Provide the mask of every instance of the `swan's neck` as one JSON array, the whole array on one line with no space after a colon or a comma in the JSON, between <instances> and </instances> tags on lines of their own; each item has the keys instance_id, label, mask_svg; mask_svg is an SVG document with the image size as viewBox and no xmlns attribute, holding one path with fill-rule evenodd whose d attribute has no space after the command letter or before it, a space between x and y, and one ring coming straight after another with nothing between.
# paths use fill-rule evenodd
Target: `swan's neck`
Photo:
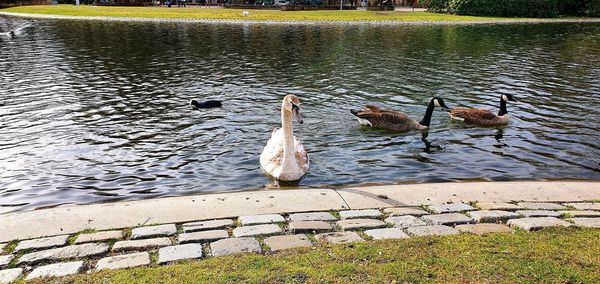
<instances>
[{"instance_id":1,"label":"swan's neck","mask_svg":"<svg viewBox=\"0 0 600 284\"><path fill-rule=\"evenodd\" d=\"M427 108L426 112L423 118L419 123L421 125L427 127L429 127L431 120L433 111L435 107L433 100L431 100Z\"/></svg>"},{"instance_id":2,"label":"swan's neck","mask_svg":"<svg viewBox=\"0 0 600 284\"><path fill-rule=\"evenodd\" d=\"M295 149L293 132L292 123L292 112L288 111L282 105L281 114L282 125L283 137L283 159L281 164L283 168L288 168L296 164L295 155Z\"/></svg>"},{"instance_id":3,"label":"swan's neck","mask_svg":"<svg viewBox=\"0 0 600 284\"><path fill-rule=\"evenodd\" d=\"M507 105L506 101L504 101L501 97L500 102L500 109L498 115L498 116L502 116L508 113L507 109Z\"/></svg>"}]
</instances>

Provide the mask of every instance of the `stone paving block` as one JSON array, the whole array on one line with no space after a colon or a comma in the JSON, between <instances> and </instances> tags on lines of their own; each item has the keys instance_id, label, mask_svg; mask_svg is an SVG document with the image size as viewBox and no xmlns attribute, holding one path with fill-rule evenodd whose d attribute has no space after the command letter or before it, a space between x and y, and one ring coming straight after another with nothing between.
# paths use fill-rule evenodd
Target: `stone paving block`
<instances>
[{"instance_id":1,"label":"stone paving block","mask_svg":"<svg viewBox=\"0 0 600 284\"><path fill-rule=\"evenodd\" d=\"M150 248L154 248L168 246L172 244L171 239L164 237L162 238L145 239L139 240L132 240L120 241L116 242L113 246L112 251L117 252L132 250L145 250Z\"/></svg>"},{"instance_id":2,"label":"stone paving block","mask_svg":"<svg viewBox=\"0 0 600 284\"><path fill-rule=\"evenodd\" d=\"M543 228L563 226L567 227L572 225L567 222L557 218L553 217L533 217L531 218L513 219L508 221L508 224L512 227L518 227L525 230L529 231L538 230Z\"/></svg>"},{"instance_id":3,"label":"stone paving block","mask_svg":"<svg viewBox=\"0 0 600 284\"><path fill-rule=\"evenodd\" d=\"M514 204L503 202L481 202L476 204L477 207L483 210L506 210L511 211L525 209L520 206Z\"/></svg>"},{"instance_id":4,"label":"stone paving block","mask_svg":"<svg viewBox=\"0 0 600 284\"><path fill-rule=\"evenodd\" d=\"M577 226L584 227L596 228L600 228L600 218L572 218L568 220L571 221Z\"/></svg>"},{"instance_id":5,"label":"stone paving block","mask_svg":"<svg viewBox=\"0 0 600 284\"><path fill-rule=\"evenodd\" d=\"M423 220L419 218L410 215L406 215L404 216L398 216L390 217L385 219L385 222L393 225L398 228L404 228L416 226L423 226L428 224Z\"/></svg>"},{"instance_id":6,"label":"stone paving block","mask_svg":"<svg viewBox=\"0 0 600 284\"><path fill-rule=\"evenodd\" d=\"M214 220L195 222L186 223L182 225L183 231L187 233L192 232L208 230L224 229L225 228L234 226L233 220L229 219L222 219L220 220Z\"/></svg>"},{"instance_id":7,"label":"stone paving block","mask_svg":"<svg viewBox=\"0 0 600 284\"><path fill-rule=\"evenodd\" d=\"M241 253L253 252L256 253L262 253L262 249L258 241L254 238L246 237L240 238L231 238L219 240L214 242L210 244L211 252L212 256L220 256Z\"/></svg>"},{"instance_id":8,"label":"stone paving block","mask_svg":"<svg viewBox=\"0 0 600 284\"><path fill-rule=\"evenodd\" d=\"M448 203L450 204L431 205L427 207L431 212L439 214L442 213L457 213L469 211L476 210L475 208L467 204L463 203Z\"/></svg>"},{"instance_id":9,"label":"stone paving block","mask_svg":"<svg viewBox=\"0 0 600 284\"><path fill-rule=\"evenodd\" d=\"M315 238L318 242L325 242L335 244L339 244L355 242L361 242L365 240L359 236L356 232L332 232L330 233L325 233L316 235Z\"/></svg>"},{"instance_id":10,"label":"stone paving block","mask_svg":"<svg viewBox=\"0 0 600 284\"><path fill-rule=\"evenodd\" d=\"M19 264L24 263L35 263L40 261L44 261L63 260L79 258L93 256L101 255L107 253L109 249L109 245L104 243L89 243L85 244L75 245L29 253L24 255L19 258Z\"/></svg>"},{"instance_id":11,"label":"stone paving block","mask_svg":"<svg viewBox=\"0 0 600 284\"><path fill-rule=\"evenodd\" d=\"M302 234L297 234L295 235L291 235L275 236L269 237L264 240L265 244L273 251L277 251L287 249L301 247L309 247L314 245L312 243L306 235Z\"/></svg>"},{"instance_id":12,"label":"stone paving block","mask_svg":"<svg viewBox=\"0 0 600 284\"><path fill-rule=\"evenodd\" d=\"M242 237L263 236L269 236L278 234L282 233L282 229L278 225L274 224L265 224L261 225L247 226L238 227L233 230L233 237Z\"/></svg>"},{"instance_id":13,"label":"stone paving block","mask_svg":"<svg viewBox=\"0 0 600 284\"><path fill-rule=\"evenodd\" d=\"M123 232L119 230L115 231L107 231L85 234L80 234L75 241L75 244L104 241L115 239L122 239L123 237Z\"/></svg>"},{"instance_id":14,"label":"stone paving block","mask_svg":"<svg viewBox=\"0 0 600 284\"><path fill-rule=\"evenodd\" d=\"M557 217L561 216L561 213L555 211L545 210L519 210L515 212L524 217Z\"/></svg>"},{"instance_id":15,"label":"stone paving block","mask_svg":"<svg viewBox=\"0 0 600 284\"><path fill-rule=\"evenodd\" d=\"M163 225L133 228L132 232L131 239L140 239L144 238L157 237L170 236L176 234L177 230L175 224L167 224Z\"/></svg>"},{"instance_id":16,"label":"stone paving block","mask_svg":"<svg viewBox=\"0 0 600 284\"><path fill-rule=\"evenodd\" d=\"M411 215L416 217L430 214L428 212L420 208L416 207L401 207L399 208L389 208L383 209L384 213L389 214L390 217L397 216Z\"/></svg>"},{"instance_id":17,"label":"stone paving block","mask_svg":"<svg viewBox=\"0 0 600 284\"><path fill-rule=\"evenodd\" d=\"M197 259L202 257L202 244L181 244L183 245L178 245L160 248L158 251L158 263L161 264L174 261L190 259Z\"/></svg>"},{"instance_id":18,"label":"stone paving block","mask_svg":"<svg viewBox=\"0 0 600 284\"><path fill-rule=\"evenodd\" d=\"M465 224L472 223L474 220L466 215L458 213L447 213L443 214L439 214L429 215L422 216L423 220L424 220L430 224L437 225L452 225Z\"/></svg>"},{"instance_id":19,"label":"stone paving block","mask_svg":"<svg viewBox=\"0 0 600 284\"><path fill-rule=\"evenodd\" d=\"M264 224L281 223L285 222L285 220L281 215L277 214L265 214L263 215L254 215L240 216L238 219L239 223L243 226L251 225Z\"/></svg>"},{"instance_id":20,"label":"stone paving block","mask_svg":"<svg viewBox=\"0 0 600 284\"><path fill-rule=\"evenodd\" d=\"M51 264L38 267L33 270L26 278L28 280L36 278L45 277L59 277L76 274L83 270L84 266L84 261L76 261L74 262L68 262Z\"/></svg>"},{"instance_id":21,"label":"stone paving block","mask_svg":"<svg viewBox=\"0 0 600 284\"><path fill-rule=\"evenodd\" d=\"M58 236L42 238L37 239L27 240L19 242L14 251L14 252L18 252L23 250L32 249L36 250L56 247L63 246L67 244L68 235L61 235L63 236Z\"/></svg>"},{"instance_id":22,"label":"stone paving block","mask_svg":"<svg viewBox=\"0 0 600 284\"><path fill-rule=\"evenodd\" d=\"M330 223L322 221L293 221L295 222L290 222L288 227L289 229L292 233L311 232L324 232L333 230L333 225Z\"/></svg>"},{"instance_id":23,"label":"stone paving block","mask_svg":"<svg viewBox=\"0 0 600 284\"><path fill-rule=\"evenodd\" d=\"M289 217L290 222L303 221L338 221L336 220L338 219L328 212L310 212L306 213L298 213L290 214Z\"/></svg>"},{"instance_id":24,"label":"stone paving block","mask_svg":"<svg viewBox=\"0 0 600 284\"><path fill-rule=\"evenodd\" d=\"M578 210L593 210L600 211L600 203L566 203L563 205L572 207Z\"/></svg>"},{"instance_id":25,"label":"stone paving block","mask_svg":"<svg viewBox=\"0 0 600 284\"><path fill-rule=\"evenodd\" d=\"M475 234L479 235L483 235L491 233L503 233L514 232L511 228L507 226L502 224L497 224L481 223L479 224L473 224L457 225L455 228L462 232Z\"/></svg>"},{"instance_id":26,"label":"stone paving block","mask_svg":"<svg viewBox=\"0 0 600 284\"><path fill-rule=\"evenodd\" d=\"M458 230L454 229L454 228L442 225L431 225L427 226L410 227L406 229L406 230L409 235L416 236L437 236L450 235L459 234Z\"/></svg>"},{"instance_id":27,"label":"stone paving block","mask_svg":"<svg viewBox=\"0 0 600 284\"><path fill-rule=\"evenodd\" d=\"M517 204L525 209L532 210L565 210L568 209L564 206L556 203L542 202L521 202Z\"/></svg>"},{"instance_id":28,"label":"stone paving block","mask_svg":"<svg viewBox=\"0 0 600 284\"><path fill-rule=\"evenodd\" d=\"M381 229L373 229L364 231L365 234L371 237L375 240L388 239L401 239L408 238L410 237L399 228L383 228Z\"/></svg>"},{"instance_id":29,"label":"stone paving block","mask_svg":"<svg viewBox=\"0 0 600 284\"><path fill-rule=\"evenodd\" d=\"M226 230L210 230L208 231L201 231L189 233L183 233L178 236L178 241L180 244L191 243L207 242L214 241L221 239L227 238L230 236Z\"/></svg>"},{"instance_id":30,"label":"stone paving block","mask_svg":"<svg viewBox=\"0 0 600 284\"><path fill-rule=\"evenodd\" d=\"M10 263L10 262L14 257L14 255L1 255L0 258L0 268L4 267Z\"/></svg>"},{"instance_id":31,"label":"stone paving block","mask_svg":"<svg viewBox=\"0 0 600 284\"><path fill-rule=\"evenodd\" d=\"M517 218L520 216L515 213L507 211L495 210L484 210L480 211L471 211L466 214L477 222L497 222Z\"/></svg>"},{"instance_id":32,"label":"stone paving block","mask_svg":"<svg viewBox=\"0 0 600 284\"><path fill-rule=\"evenodd\" d=\"M378 218L382 216L383 215L379 210L373 209L365 209L363 210L352 210L340 211L339 213L340 217L342 220L351 219L374 218Z\"/></svg>"},{"instance_id":33,"label":"stone paving block","mask_svg":"<svg viewBox=\"0 0 600 284\"><path fill-rule=\"evenodd\" d=\"M344 220L341 220L336 223L336 226L340 228L340 230L344 231L353 230L366 229L379 228L386 227L386 224L382 221L374 219L348 219Z\"/></svg>"},{"instance_id":34,"label":"stone paving block","mask_svg":"<svg viewBox=\"0 0 600 284\"><path fill-rule=\"evenodd\" d=\"M139 252L137 253L127 254L108 257L103 258L98 261L96 265L96 270L113 269L119 269L128 268L146 265L150 264L150 258L148 252Z\"/></svg>"},{"instance_id":35,"label":"stone paving block","mask_svg":"<svg viewBox=\"0 0 600 284\"><path fill-rule=\"evenodd\" d=\"M600 217L600 211L580 210L566 210L564 211L559 211L557 212L561 214L561 216L575 217Z\"/></svg>"},{"instance_id":36,"label":"stone paving block","mask_svg":"<svg viewBox=\"0 0 600 284\"><path fill-rule=\"evenodd\" d=\"M5 283L11 283L21 276L23 269L21 268L14 268L12 269L0 270L0 283L4 284Z\"/></svg>"}]
</instances>

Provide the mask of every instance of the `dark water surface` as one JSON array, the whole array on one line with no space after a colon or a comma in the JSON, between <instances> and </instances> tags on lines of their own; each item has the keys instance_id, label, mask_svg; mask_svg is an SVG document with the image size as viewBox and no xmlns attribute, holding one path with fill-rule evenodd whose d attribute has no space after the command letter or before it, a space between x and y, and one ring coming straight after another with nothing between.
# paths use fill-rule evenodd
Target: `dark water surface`
<instances>
[{"instance_id":1,"label":"dark water surface","mask_svg":"<svg viewBox=\"0 0 600 284\"><path fill-rule=\"evenodd\" d=\"M305 188L348 184L447 181L478 179L500 180L558 178L600 179L600 24L487 25L471 26L312 26L87 22L50 20L30 21L0 18L0 31L31 23L14 37L0 34L0 212L23 210L58 205L261 188L272 182L260 172L258 157L273 128L279 125L280 100L289 93L300 97L306 124L295 126L295 134L302 139L312 161L310 172L300 184ZM512 122L505 128L476 128L450 122L443 111L436 111L426 140L418 132L395 134L360 127L348 110L370 103L400 110L420 119L431 96L442 96L449 106L464 105L496 109L499 94L514 94L520 102L509 105ZM224 99L224 108L204 111L191 111L186 105L190 98Z\"/></svg>"}]
</instances>

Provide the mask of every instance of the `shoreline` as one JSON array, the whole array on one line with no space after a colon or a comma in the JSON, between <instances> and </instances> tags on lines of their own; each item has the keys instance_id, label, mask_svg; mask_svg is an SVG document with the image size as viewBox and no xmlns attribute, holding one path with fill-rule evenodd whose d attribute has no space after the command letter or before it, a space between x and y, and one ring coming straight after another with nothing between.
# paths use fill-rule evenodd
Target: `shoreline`
<instances>
[{"instance_id":1,"label":"shoreline","mask_svg":"<svg viewBox=\"0 0 600 284\"><path fill-rule=\"evenodd\" d=\"M235 261L246 258L256 264L256 257L266 257L284 250L291 255L300 256L302 251L289 249L329 250L335 244L344 252L352 253L355 243L370 245L386 244L378 240L394 241L393 247L418 241L427 252L436 241L447 235L451 251L465 239L480 238L472 235L490 235L495 246L499 237L504 238L503 244L530 242L537 235L549 231L553 241L558 235L566 238L564 242L575 243L596 238L600 228L600 182L488 182L421 184L394 186L354 187L339 189L308 189L247 192L179 197L115 203L76 206L0 215L0 282L7 283L34 280L45 284L49 277L100 277L105 280L132 271L123 269L141 269L128 278L139 279L140 275L157 275L156 269L177 269L177 265L188 267L223 260L223 256L234 255ZM192 272L188 271L169 274L184 277ZM563 250L565 246L561 242L553 250ZM474 239L476 247L483 239ZM404 259L397 250L395 257ZM572 234L585 236L571 238ZM149 276L156 280L164 277ZM60 281L69 278L53 278Z\"/></svg>"},{"instance_id":2,"label":"shoreline","mask_svg":"<svg viewBox=\"0 0 600 284\"><path fill-rule=\"evenodd\" d=\"M71 276L76 278L53 278L59 281L91 276L115 279L133 271L131 279L146 275L153 279L164 279L157 270L178 270L178 264L193 270L193 266L224 260L223 256L233 255L237 264L243 258L256 264L256 258L273 257L274 265L279 267L278 257L285 255L302 256L302 250L289 250L303 248L313 251L329 250L336 244L342 253L353 253L356 242L361 246L375 246L389 242L394 248L416 242L428 252L432 244L447 236L448 245L441 253L456 252L455 248L467 239L472 240L467 246L480 246L482 240L490 240L501 247L515 242L525 246L520 250L526 254L532 240L541 235L556 240L557 236L565 238L553 251L566 249L562 242L574 243L597 238L600 226L600 182L564 182L484 182L425 184L324 189L285 190L219 194L67 207L0 215L0 282L8 283L33 280L45 284L49 277ZM193 273L185 268L183 272L169 274L185 278ZM394 257L404 259L400 252L406 248L393 253ZM539 243L547 248L547 240ZM491 236L483 239L476 235ZM364 250L359 254L364 259Z\"/></svg>"},{"instance_id":3,"label":"shoreline","mask_svg":"<svg viewBox=\"0 0 600 284\"><path fill-rule=\"evenodd\" d=\"M125 197L121 198L87 202L74 202L46 205L40 205L35 207L24 209L11 210L11 208L17 208L20 206L0 206L0 217L6 214L21 213L56 208L107 204L125 202L134 202L157 199L170 198L180 198L219 194L242 193L265 191L278 191L301 190L343 190L349 188L401 187L405 186L447 184L496 183L519 182L529 183L530 182L583 182L600 183L600 180L583 178L535 178L504 180L494 180L482 178L466 179L440 181L425 181L411 180L391 182L367 182L359 183L337 184L300 185L288 187L272 187L264 186L237 188L231 188L214 191L202 191L188 192L174 195L168 194L160 195L149 198L145 197L141 198L137 197L129 198Z\"/></svg>"},{"instance_id":4,"label":"shoreline","mask_svg":"<svg viewBox=\"0 0 600 284\"><path fill-rule=\"evenodd\" d=\"M465 182L410 184L357 187L350 187L338 189L313 188L288 190L264 190L198 195L83 205L75 205L28 211L0 214L0 227L4 233L0 235L0 243L17 239L28 239L45 236L76 233L86 229L103 230L153 224L176 223L223 218L247 215L321 211L396 207L401 206L418 206L458 202L470 203L479 202L571 202L600 201L600 181L514 181L510 182Z\"/></svg>"},{"instance_id":5,"label":"shoreline","mask_svg":"<svg viewBox=\"0 0 600 284\"><path fill-rule=\"evenodd\" d=\"M392 20L388 21L380 20L278 20L250 20L228 19L188 18L162 18L140 17L91 16L75 16L52 14L46 14L24 13L0 11L0 15L5 16L34 19L69 20L103 21L124 22L179 23L223 24L243 24L292 25L361 25L384 26L398 26L403 25L412 26L435 25L478 25L501 24L541 24L564 23L600 23L600 18L580 19L520 19L508 18L504 20L462 20L450 21L442 20L438 21L402 20Z\"/></svg>"}]
</instances>

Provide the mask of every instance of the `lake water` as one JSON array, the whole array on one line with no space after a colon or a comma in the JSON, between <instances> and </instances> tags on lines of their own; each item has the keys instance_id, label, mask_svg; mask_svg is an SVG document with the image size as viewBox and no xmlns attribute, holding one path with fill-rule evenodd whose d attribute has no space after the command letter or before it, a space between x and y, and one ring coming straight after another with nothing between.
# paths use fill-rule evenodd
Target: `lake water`
<instances>
[{"instance_id":1,"label":"lake water","mask_svg":"<svg viewBox=\"0 0 600 284\"><path fill-rule=\"evenodd\" d=\"M30 23L13 37L0 35L0 212L24 210L51 206L276 187L260 170L258 158L272 130L280 124L280 101L287 93L299 96L305 124L294 124L295 134L303 141L311 160L311 169L299 187L324 187L354 184L458 181L463 180L600 179L600 24L483 25L463 26L347 26L137 23L54 20L35 21L0 18L0 32ZM450 122L444 111L436 111L426 138L419 132L397 134L360 127L348 110L368 103L402 111L420 120L431 96L441 96L449 106L463 105L490 108L496 113L500 94L514 94L519 102L510 104L511 124L502 128L478 128ZM186 105L191 98L225 100L222 108L195 112Z\"/></svg>"}]
</instances>

